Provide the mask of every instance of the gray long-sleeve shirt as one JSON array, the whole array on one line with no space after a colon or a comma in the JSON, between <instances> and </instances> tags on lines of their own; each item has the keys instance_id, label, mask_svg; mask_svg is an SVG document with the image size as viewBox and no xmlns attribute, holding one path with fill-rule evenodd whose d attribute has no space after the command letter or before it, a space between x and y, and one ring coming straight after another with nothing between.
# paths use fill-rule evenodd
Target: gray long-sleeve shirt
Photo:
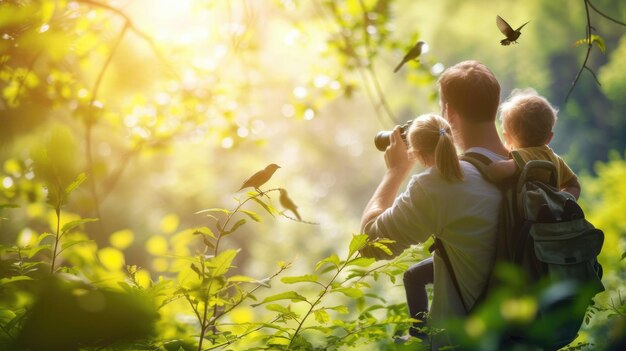
<instances>
[{"instance_id":1,"label":"gray long-sleeve shirt","mask_svg":"<svg viewBox=\"0 0 626 351\"><path fill-rule=\"evenodd\" d=\"M413 244L424 242L433 234L444 244L460 287L466 306L472 306L482 291L493 263L498 215L502 197L500 191L492 184L485 181L477 169L469 163L461 161L461 165L464 175L464 180L459 182L447 182L434 167L412 177L405 191L398 196L392 206L365 226L365 232L372 238L388 238L396 241L389 247L396 256ZM432 322L436 325L451 317L458 317L466 314L442 259L435 253L434 260L434 276L433 299L430 311ZM497 162L505 158L482 148L473 148L466 152L478 152ZM446 336L433 340L433 347L450 345ZM391 258L381 251L363 252L381 259Z\"/></svg>"}]
</instances>

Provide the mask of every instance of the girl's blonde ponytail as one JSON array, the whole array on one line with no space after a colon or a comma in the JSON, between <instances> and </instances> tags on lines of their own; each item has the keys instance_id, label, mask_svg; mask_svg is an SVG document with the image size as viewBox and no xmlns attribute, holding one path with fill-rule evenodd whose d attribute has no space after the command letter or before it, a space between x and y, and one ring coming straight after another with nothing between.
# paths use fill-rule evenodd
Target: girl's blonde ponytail
<instances>
[{"instance_id":1,"label":"girl's blonde ponytail","mask_svg":"<svg viewBox=\"0 0 626 351\"><path fill-rule=\"evenodd\" d=\"M452 137L450 126L446 120L439 116L432 114L426 114L416 118L412 124L409 131L409 142L412 152L432 161L444 179L448 181L459 181L463 179L463 175Z\"/></svg>"},{"instance_id":2,"label":"girl's blonde ponytail","mask_svg":"<svg viewBox=\"0 0 626 351\"><path fill-rule=\"evenodd\" d=\"M440 134L435 151L435 165L445 180L452 181L463 180L463 175L460 164L453 141L452 135L449 127L441 127Z\"/></svg>"}]
</instances>

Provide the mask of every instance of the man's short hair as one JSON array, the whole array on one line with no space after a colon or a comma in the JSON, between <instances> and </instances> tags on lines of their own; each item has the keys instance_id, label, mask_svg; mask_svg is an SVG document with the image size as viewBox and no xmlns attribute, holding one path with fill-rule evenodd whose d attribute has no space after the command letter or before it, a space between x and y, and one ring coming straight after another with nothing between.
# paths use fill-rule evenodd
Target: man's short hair
<instances>
[{"instance_id":1,"label":"man's short hair","mask_svg":"<svg viewBox=\"0 0 626 351\"><path fill-rule=\"evenodd\" d=\"M490 122L495 121L500 98L500 86L494 74L483 64L477 61L464 61L450 67L443 72L438 81L440 88L440 97L443 103L447 103L465 120L471 122Z\"/></svg>"},{"instance_id":2,"label":"man's short hair","mask_svg":"<svg viewBox=\"0 0 626 351\"><path fill-rule=\"evenodd\" d=\"M556 122L558 110L549 103L545 98L541 96L533 89L528 88L523 90L515 89L507 99L500 107L503 129L515 140L519 147L532 147L545 145Z\"/></svg>"}]
</instances>

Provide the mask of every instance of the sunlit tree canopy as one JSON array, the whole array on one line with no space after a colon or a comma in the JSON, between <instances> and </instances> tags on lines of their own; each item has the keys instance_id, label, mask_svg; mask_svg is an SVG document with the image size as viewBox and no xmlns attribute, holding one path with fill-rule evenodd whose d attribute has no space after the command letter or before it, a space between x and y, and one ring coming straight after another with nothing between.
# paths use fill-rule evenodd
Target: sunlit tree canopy
<instances>
[{"instance_id":1,"label":"sunlit tree canopy","mask_svg":"<svg viewBox=\"0 0 626 351\"><path fill-rule=\"evenodd\" d=\"M393 340L410 326L400 274L411 264L429 255L427 244L416 245L395 259L376 261L358 254L365 246L387 251L386 241L371 243L360 232L361 213L385 171L385 159L374 145L374 135L426 113L441 114L437 78L447 68L463 60L479 60L492 70L502 87L501 101L516 88L534 88L560 110L550 146L578 173L583 192L580 201L587 218L606 235L601 255L606 291L597 295L577 338L568 348L617 350L624 345L626 316L626 223L623 217L626 206L626 2L615 0L524 1L486 0L3 0L0 4L0 350L236 350L259 349L310 350L390 350L426 347L417 342L399 347ZM508 296L492 304L485 315L452 325L481 349L499 336L484 327L496 323L524 323L535 315L537 301L530 295ZM498 14L515 29L527 22L514 44L500 45L505 37L496 24ZM245 180L272 163L281 166L255 184L240 190ZM418 57L396 67L419 40L424 42Z\"/></svg>"}]
</instances>

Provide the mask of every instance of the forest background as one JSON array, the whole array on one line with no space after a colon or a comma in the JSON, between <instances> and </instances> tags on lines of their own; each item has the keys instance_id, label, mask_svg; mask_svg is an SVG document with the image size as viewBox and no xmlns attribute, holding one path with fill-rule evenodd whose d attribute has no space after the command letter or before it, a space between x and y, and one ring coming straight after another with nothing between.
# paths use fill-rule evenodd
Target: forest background
<instances>
[{"instance_id":1,"label":"forest background","mask_svg":"<svg viewBox=\"0 0 626 351\"><path fill-rule=\"evenodd\" d=\"M576 345L593 350L612 343L606 336L624 326L626 227L626 116L626 2L616 0L508 1L316 0L306 1L96 0L0 0L0 278L0 340L4 346L55 349L90 348L136 348L178 350L270 348L394 349L393 337L407 328L401 273L407 264L428 254L420 245L393 261L375 262L359 257L357 249L366 244L358 233L361 212L383 173L385 160L373 144L373 135L426 112L439 112L436 79L445 68L468 58L486 63L501 83L503 100L515 88L533 87L561 110L551 145L582 179L582 204L590 221L606 233L601 256L606 292L598 295ZM461 329L483 349L498 331L488 327L499 320L525 321L534 310L532 300L512 298L515 313L492 316L493 322L475 320ZM81 338L54 328L42 334L40 325L72 325L86 313L104 313L99 323L81 326L97 333ZM272 162L281 166L260 193L237 191L244 179ZM501 47L495 16L500 15L515 28L529 20L516 44ZM395 75L392 70L418 39L428 43L419 61L410 61ZM286 188L304 221L297 221L279 205L277 188ZM114 308L136 312L121 325ZM55 311L40 311L41 300L58 305ZM64 279L49 281L50 271Z\"/></svg>"}]
</instances>

